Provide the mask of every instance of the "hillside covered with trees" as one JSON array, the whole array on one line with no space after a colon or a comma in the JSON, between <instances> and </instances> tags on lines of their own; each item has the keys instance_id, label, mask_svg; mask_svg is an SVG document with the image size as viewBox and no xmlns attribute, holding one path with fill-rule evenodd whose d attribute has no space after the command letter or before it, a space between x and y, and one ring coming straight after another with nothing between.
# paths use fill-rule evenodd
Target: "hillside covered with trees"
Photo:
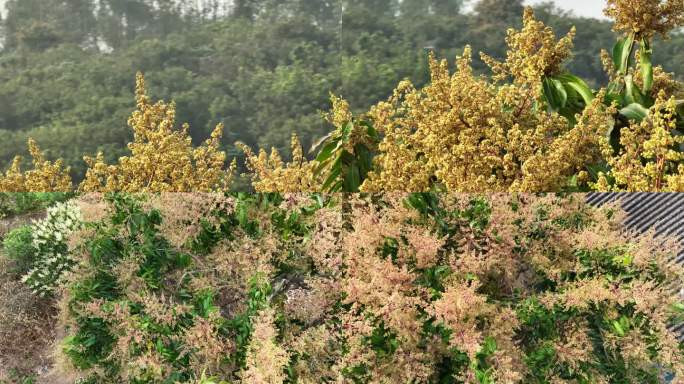
<instances>
[{"instance_id":1,"label":"hillside covered with trees","mask_svg":"<svg viewBox=\"0 0 684 384\"><path fill-rule=\"evenodd\" d=\"M297 133L305 149L332 129L320 114L330 108L330 93L344 97L354 110L363 110L390 95L398 82L408 77L418 88L429 81L428 51L434 51L439 58L453 59L467 43L495 58L502 58L507 50L504 42L507 27L521 25L522 1L483 0L475 4L473 13L465 13L462 0L350 0L339 2L312 0L243 0L231 5L219 0L201 2L133 0L9 0L2 28L3 47L0 56L0 168L5 169L17 153L26 152L26 138L33 137L50 158L63 158L77 181L85 176L86 164L82 159L83 153L93 155L102 149L109 163L124 154L133 134L125 122L134 108L134 75L139 70L145 74L151 98L176 101L178 122L188 122L193 140L198 144L207 138L219 122L226 126L221 145L230 158L243 155L233 145L238 140L252 147L288 148L292 132ZM554 28L558 35L565 34L573 24L577 29L573 59L566 66L592 85L607 81L599 57L600 49L610 49L616 41L609 22L573 17L547 5L538 7L536 16ZM656 43L654 62L662 64L667 72L684 73L684 36L675 33L667 44ZM478 72L487 71L476 53L473 65Z\"/></svg>"}]
</instances>

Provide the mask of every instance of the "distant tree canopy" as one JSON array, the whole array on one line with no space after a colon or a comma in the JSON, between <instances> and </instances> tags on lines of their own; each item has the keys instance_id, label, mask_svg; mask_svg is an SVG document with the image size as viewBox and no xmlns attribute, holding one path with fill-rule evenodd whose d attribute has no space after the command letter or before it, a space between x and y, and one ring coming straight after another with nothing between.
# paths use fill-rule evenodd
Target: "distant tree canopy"
<instances>
[{"instance_id":1,"label":"distant tree canopy","mask_svg":"<svg viewBox=\"0 0 684 384\"><path fill-rule=\"evenodd\" d=\"M0 82L0 169L6 169L16 154L24 149L27 138L32 136L51 159L62 157L77 180L84 176L86 165L81 154L104 152L109 163L127 152L125 144L133 139L125 121L135 107L133 93L135 71L145 72L151 97L176 101L179 122L188 122L194 142L203 142L220 122L227 127L222 142L230 157L240 156L233 143L238 140L250 146L288 148L291 134L296 132L306 149L331 129L320 114L329 108L330 92L343 96L355 110L362 110L388 96L399 81L407 77L419 87L427 82L429 75L427 51L434 50L437 56L452 59L467 44L496 58L503 56L506 28L520 23L522 0L483 0L475 4L473 13L465 13L462 0L283 0L193 1L161 0L9 0L1 29ZM573 17L547 4L536 9L540 18L562 35L573 25L577 26L575 57L569 67L575 73L596 84L606 79L598 55L601 48L610 49L616 40L608 22ZM684 74L684 35L675 35L672 41L657 50L655 61L674 73ZM486 70L476 56L475 71Z\"/></svg>"},{"instance_id":2,"label":"distant tree canopy","mask_svg":"<svg viewBox=\"0 0 684 384\"><path fill-rule=\"evenodd\" d=\"M95 36L97 21L94 14L95 4L92 0L8 0L7 5L7 16L4 22L5 48L10 50L22 47L37 50L44 50L60 44L71 43L82 45L92 44Z\"/></svg>"}]
</instances>

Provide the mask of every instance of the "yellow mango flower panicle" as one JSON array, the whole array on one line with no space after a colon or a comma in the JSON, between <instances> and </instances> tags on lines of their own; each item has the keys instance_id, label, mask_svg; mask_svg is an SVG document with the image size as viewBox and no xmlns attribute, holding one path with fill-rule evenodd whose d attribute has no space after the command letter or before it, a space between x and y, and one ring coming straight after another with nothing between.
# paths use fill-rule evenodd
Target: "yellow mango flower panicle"
<instances>
[{"instance_id":1,"label":"yellow mango flower panicle","mask_svg":"<svg viewBox=\"0 0 684 384\"><path fill-rule=\"evenodd\" d=\"M162 101L152 104L147 96L143 74L138 73L136 81L136 102L137 108L127 122L134 132L134 140L127 145L132 155L119 158L118 164L108 166L104 160L104 154L100 153L94 158L86 156L84 159L88 165L86 176L80 187L82 191L166 192L205 192L229 188L236 166L235 161L225 170L226 154L219 149L224 127L220 123L214 130L204 144L194 148L188 132L189 127L186 123L179 129L175 128L176 118L176 109L173 103L168 104Z\"/></svg>"},{"instance_id":2,"label":"yellow mango flower panicle","mask_svg":"<svg viewBox=\"0 0 684 384\"><path fill-rule=\"evenodd\" d=\"M521 166L522 177L513 183L510 190L547 192L563 190L581 185L587 185L590 176L587 170L590 165L602 163L602 152L606 137L614 125L613 116L618 112L614 106L607 107L602 103L605 96L605 90L601 90L583 112L576 116L577 123L570 128L560 133L537 153L529 157Z\"/></svg>"},{"instance_id":3,"label":"yellow mango flower panicle","mask_svg":"<svg viewBox=\"0 0 684 384\"><path fill-rule=\"evenodd\" d=\"M607 99L617 104L619 112L616 116L615 125L610 138L605 144L604 153L607 168L600 174L593 187L600 190L652 191L683 190L679 183L682 148L679 135L684 121L675 98L681 87L674 74L667 73L661 66L654 65L652 43L657 34L666 39L670 32L684 25L684 0L608 0L605 14L615 19L614 30L623 33L613 48L612 55L607 52L602 53L602 60L610 78Z\"/></svg>"},{"instance_id":4,"label":"yellow mango flower panicle","mask_svg":"<svg viewBox=\"0 0 684 384\"><path fill-rule=\"evenodd\" d=\"M28 139L28 148L33 160L33 168L24 172L21 168L21 164L22 160L20 156L15 157L10 167L4 175L0 174L0 192L67 192L71 191L73 187L69 167L64 167L63 160L59 159L53 162L46 160L44 154L33 139Z\"/></svg>"},{"instance_id":5,"label":"yellow mango flower panicle","mask_svg":"<svg viewBox=\"0 0 684 384\"><path fill-rule=\"evenodd\" d=\"M630 35L621 39L611 55L604 53L602 59L612 79L605 89L594 91L583 81L565 70L562 63L571 57L574 29L559 40L555 39L553 30L534 18L533 11L526 9L522 30L509 29L507 40L508 50L504 61L497 61L482 53L482 59L492 68L492 78L474 75L469 46L457 60L456 71L451 75L447 62L430 57L431 80L424 88L416 89L409 81L403 81L388 100L374 105L368 114L369 121L382 136L376 148L372 168L360 189L367 192L392 191L425 191L435 188L458 192L509 191L537 192L604 189L649 191L684 190L680 179L682 139L677 134L684 126L682 101L670 98L681 91L681 84L661 68L651 64L650 37ZM663 19L674 19L680 7L673 3L660 4ZM614 155L615 148L624 148Z\"/></svg>"},{"instance_id":6,"label":"yellow mango flower panicle","mask_svg":"<svg viewBox=\"0 0 684 384\"><path fill-rule=\"evenodd\" d=\"M566 35L557 41L553 29L545 25L542 21L536 20L532 8L526 8L523 18L523 25L522 30L508 29L506 41L508 48L505 61L501 62L481 52L482 60L491 67L494 74L493 80L502 81L511 78L516 85L528 85L536 90L540 90L539 85L544 76L553 76L561 73L563 63L571 57L574 45L573 40L576 32L574 26Z\"/></svg>"},{"instance_id":7,"label":"yellow mango flower panicle","mask_svg":"<svg viewBox=\"0 0 684 384\"><path fill-rule=\"evenodd\" d=\"M684 137L676 134L677 126L677 103L674 97L667 98L665 92L661 91L654 105L650 109L646 118L641 121L631 121L628 127L622 128L620 139L620 149L616 153L614 148L604 138L603 143L604 156L611 168L610 174L601 174L595 188L599 190L608 190L638 192L684 192L684 153L680 149L684 142Z\"/></svg>"},{"instance_id":8,"label":"yellow mango flower panicle","mask_svg":"<svg viewBox=\"0 0 684 384\"><path fill-rule=\"evenodd\" d=\"M247 167L252 179L252 185L256 192L279 192L283 193L306 192L317 192L321 190L322 181L316 175L315 169L318 163L314 161L307 160L303 152L302 146L296 134L293 134L291 140L292 160L286 163L274 147L269 154L262 148L257 155L246 145L242 143L237 143L238 147L245 153Z\"/></svg>"},{"instance_id":9,"label":"yellow mango flower panicle","mask_svg":"<svg viewBox=\"0 0 684 384\"><path fill-rule=\"evenodd\" d=\"M617 32L623 32L627 34L633 34L636 40L643 38L649 39L655 35L658 34L666 39L671 31L684 25L684 2L681 0L608 0L604 13L615 20L613 29Z\"/></svg>"},{"instance_id":10,"label":"yellow mango flower panicle","mask_svg":"<svg viewBox=\"0 0 684 384\"><path fill-rule=\"evenodd\" d=\"M573 177L580 172L591 162L601 160L598 138L608 133L615 110L602 104L602 97L595 97L589 88L570 76L563 76L562 62L571 56L573 31L556 42L553 31L534 18L532 10L525 11L524 27L519 31L511 30L507 39L509 51L505 62L498 62L483 55L495 74L491 78L475 75L471 63L471 50L468 46L457 60L456 71L451 75L446 60L439 61L430 55L431 82L422 89L417 89L407 82L403 82L390 99L373 107L369 115L378 132L384 135L378 147L379 152L374 161L374 169L370 172L361 189L368 192L389 190L426 191L436 186L450 191L465 192L529 191L534 192L562 190L569 186ZM575 104L588 106L577 111L547 108L543 84L546 79L556 80L567 102L572 97Z\"/></svg>"},{"instance_id":11,"label":"yellow mango flower panicle","mask_svg":"<svg viewBox=\"0 0 684 384\"><path fill-rule=\"evenodd\" d=\"M680 86L674 75L665 71L662 66L653 65L653 40L657 34L666 40L670 32L684 25L684 0L609 0L603 13L615 19L614 30L624 34L618 40L612 50L612 55L606 51L601 52L603 65L610 78L608 98L619 101L621 107L627 109L623 115L628 118L635 118L628 112L638 109L642 118L663 89L668 96L674 95Z\"/></svg>"}]
</instances>

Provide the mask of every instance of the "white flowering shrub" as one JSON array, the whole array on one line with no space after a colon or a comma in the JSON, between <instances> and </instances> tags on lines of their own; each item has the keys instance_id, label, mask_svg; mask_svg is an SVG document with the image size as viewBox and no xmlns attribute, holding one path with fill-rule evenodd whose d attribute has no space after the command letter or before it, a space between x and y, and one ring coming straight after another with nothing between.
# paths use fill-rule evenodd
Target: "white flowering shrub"
<instances>
[{"instance_id":1,"label":"white flowering shrub","mask_svg":"<svg viewBox=\"0 0 684 384\"><path fill-rule=\"evenodd\" d=\"M70 234L82 225L81 213L77 205L72 202L59 203L47 209L47 216L43 219L32 224L32 246L35 251L35 262L32 269L21 279L39 296L46 296L54 292L55 288L59 286L65 273L71 270L75 263L69 255L67 241Z\"/></svg>"}]
</instances>

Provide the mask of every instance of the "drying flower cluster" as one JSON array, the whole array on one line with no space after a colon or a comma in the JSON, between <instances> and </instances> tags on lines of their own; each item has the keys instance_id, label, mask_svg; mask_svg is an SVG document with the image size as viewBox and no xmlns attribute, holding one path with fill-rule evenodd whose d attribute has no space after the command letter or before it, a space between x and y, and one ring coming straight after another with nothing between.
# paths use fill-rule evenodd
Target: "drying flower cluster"
<instances>
[{"instance_id":1,"label":"drying flower cluster","mask_svg":"<svg viewBox=\"0 0 684 384\"><path fill-rule=\"evenodd\" d=\"M656 34L666 37L670 31L684 25L684 3L680 0L607 0L608 5L604 12L608 16L615 20L614 30L635 34L639 37L645 37L649 38Z\"/></svg>"},{"instance_id":2,"label":"drying flower cluster","mask_svg":"<svg viewBox=\"0 0 684 384\"><path fill-rule=\"evenodd\" d=\"M33 139L29 139L28 144L29 151L33 159L33 169L25 172L21 170L22 157L16 156L8 171L3 175L0 172L0 191L7 192L64 192L72 190L72 183L68 168L64 168L62 159L54 162L47 161L43 153Z\"/></svg>"},{"instance_id":3,"label":"drying flower cluster","mask_svg":"<svg viewBox=\"0 0 684 384\"><path fill-rule=\"evenodd\" d=\"M275 325L275 312L272 310L264 310L256 316L254 330L249 344L247 350L247 357L246 368L241 376L242 382L246 383L263 384L282 384L285 380L285 376L283 372L289 363L289 354L276 341L278 331Z\"/></svg>"},{"instance_id":4,"label":"drying flower cluster","mask_svg":"<svg viewBox=\"0 0 684 384\"><path fill-rule=\"evenodd\" d=\"M128 145L132 156L120 158L117 165L105 165L103 153L99 153L96 158L84 157L89 167L85 179L79 188L84 191L112 191L147 192L172 191L176 192L207 191L223 188L229 185L235 164L227 171L224 169L226 154L218 149L223 132L223 125L218 125L203 146L193 147L188 132L189 127L185 124L180 131L175 128L175 105L159 101L153 105L147 98L143 74L137 74L136 95L137 109L128 121L129 125L134 130L134 141Z\"/></svg>"},{"instance_id":5,"label":"drying flower cluster","mask_svg":"<svg viewBox=\"0 0 684 384\"><path fill-rule=\"evenodd\" d=\"M54 294L57 288L63 285L66 274L71 271L75 263L69 252L68 245L69 236L82 225L80 212L77 205L72 201L59 203L47 209L47 214L45 218L35 222L31 227L33 252L35 260L32 268L22 279L32 290L36 295L43 296Z\"/></svg>"},{"instance_id":6,"label":"drying flower cluster","mask_svg":"<svg viewBox=\"0 0 684 384\"><path fill-rule=\"evenodd\" d=\"M648 234L637 238L621 231L621 213L613 207L595 209L584 205L582 197L515 195L476 196L390 193L379 196L337 195L234 195L229 205L213 205L217 197L205 194L173 194L163 198L120 195L106 196L111 213L82 236L73 256L79 260L79 271L69 276L62 312L68 336L63 352L89 383L115 382L372 383L509 383L554 382L655 383L667 372L684 375L684 346L667 327L683 304L672 288L684 283L684 269L671 261L677 250L673 242ZM169 231L184 232L182 219L162 232L164 205L185 206L183 201L171 203L172 197L195 204L204 198L215 210L207 215L208 221L179 247L166 240Z\"/></svg>"},{"instance_id":7,"label":"drying flower cluster","mask_svg":"<svg viewBox=\"0 0 684 384\"><path fill-rule=\"evenodd\" d=\"M87 205L104 206L107 215L87 224L88 230L75 232L71 242L76 268L63 285L66 293L62 299L64 325L71 335L64 343L64 355L82 374L84 382L197 382L203 377L250 377L246 382L271 383L278 372L277 366L269 368L271 360L255 359L256 349L274 348L272 314L264 304L268 282L271 278L271 260L281 251L265 232L256 240L258 228L242 228L236 223L250 215L234 198L214 193L172 193L155 195L98 195L88 195ZM286 354L280 358L287 364Z\"/></svg>"},{"instance_id":8,"label":"drying flower cluster","mask_svg":"<svg viewBox=\"0 0 684 384\"><path fill-rule=\"evenodd\" d=\"M158 209L164 218L163 222L159 225L160 233L174 246L180 248L189 245L189 241L197 237L207 225L217 230L221 220L211 214L216 210L223 211L231 211L235 204L234 199L218 192L212 193L201 193L185 192L183 193L163 193L150 195L145 204L148 209Z\"/></svg>"}]
</instances>

